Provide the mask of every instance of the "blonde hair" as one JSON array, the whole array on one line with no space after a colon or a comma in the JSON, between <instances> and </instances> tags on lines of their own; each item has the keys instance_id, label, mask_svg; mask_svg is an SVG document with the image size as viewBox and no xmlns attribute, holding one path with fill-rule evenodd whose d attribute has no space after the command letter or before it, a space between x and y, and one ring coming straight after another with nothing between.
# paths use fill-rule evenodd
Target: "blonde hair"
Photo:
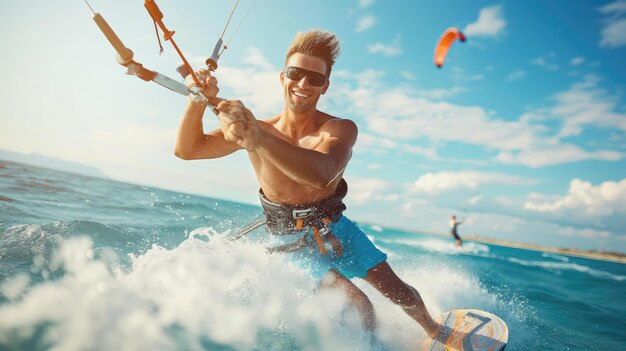
<instances>
[{"instance_id":1,"label":"blonde hair","mask_svg":"<svg viewBox=\"0 0 626 351\"><path fill-rule=\"evenodd\" d=\"M299 53L316 57L323 60L326 64L326 76L330 77L331 70L340 51L340 43L336 36L329 32L317 29L313 29L305 32L298 32L289 47L286 55L285 66L292 54Z\"/></svg>"}]
</instances>

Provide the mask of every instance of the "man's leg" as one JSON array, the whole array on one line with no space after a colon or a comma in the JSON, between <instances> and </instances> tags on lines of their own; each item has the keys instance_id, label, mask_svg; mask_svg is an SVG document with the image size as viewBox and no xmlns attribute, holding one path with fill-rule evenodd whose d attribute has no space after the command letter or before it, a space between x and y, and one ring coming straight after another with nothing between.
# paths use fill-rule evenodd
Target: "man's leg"
<instances>
[{"instance_id":1,"label":"man's leg","mask_svg":"<svg viewBox=\"0 0 626 351\"><path fill-rule=\"evenodd\" d=\"M457 232L458 231L452 231L452 234L455 239L456 246L462 246L462 241L460 237Z\"/></svg>"},{"instance_id":2,"label":"man's leg","mask_svg":"<svg viewBox=\"0 0 626 351\"><path fill-rule=\"evenodd\" d=\"M440 327L432 318L428 312L417 290L402 281L393 271L386 261L380 263L369 270L365 279L369 283L394 303L402 307L404 311L421 325L428 335L432 337L436 335Z\"/></svg>"},{"instance_id":3,"label":"man's leg","mask_svg":"<svg viewBox=\"0 0 626 351\"><path fill-rule=\"evenodd\" d=\"M362 319L362 325L365 330L374 331L376 327L376 318L374 308L368 297L350 280L335 270L330 270L326 275L320 284L320 288L328 288L339 289L346 293L347 297L356 307Z\"/></svg>"}]
</instances>

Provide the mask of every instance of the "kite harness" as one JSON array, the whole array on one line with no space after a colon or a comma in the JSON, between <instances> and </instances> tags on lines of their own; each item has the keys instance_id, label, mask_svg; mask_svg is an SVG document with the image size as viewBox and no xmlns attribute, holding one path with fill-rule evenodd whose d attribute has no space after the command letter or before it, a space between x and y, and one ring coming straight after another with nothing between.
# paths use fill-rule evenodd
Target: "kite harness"
<instances>
[{"instance_id":1,"label":"kite harness","mask_svg":"<svg viewBox=\"0 0 626 351\"><path fill-rule=\"evenodd\" d=\"M321 254L326 254L332 246L330 241L335 237L331 234L330 223L338 222L346 208L343 200L347 193L348 189L346 181L342 178L334 194L329 197L314 203L298 205L288 205L275 202L269 200L261 189L259 194L265 217L266 230L271 234L276 235L292 235L302 231L307 230L307 232L295 242L273 248L269 251L280 251L284 252L295 251L302 248L307 245L311 234Z\"/></svg>"},{"instance_id":2,"label":"kite harness","mask_svg":"<svg viewBox=\"0 0 626 351\"><path fill-rule=\"evenodd\" d=\"M262 226L266 226L267 232L274 235L293 235L306 231L303 235L293 242L267 249L268 252L291 252L299 250L315 243L320 253L327 254L331 249L340 256L341 244L330 230L330 224L339 221L346 207L343 202L348 190L347 182L342 178L333 195L327 198L314 203L299 205L290 205L273 202L266 197L262 190L258 191L264 213L257 219L240 230L229 239L237 240Z\"/></svg>"}]
</instances>

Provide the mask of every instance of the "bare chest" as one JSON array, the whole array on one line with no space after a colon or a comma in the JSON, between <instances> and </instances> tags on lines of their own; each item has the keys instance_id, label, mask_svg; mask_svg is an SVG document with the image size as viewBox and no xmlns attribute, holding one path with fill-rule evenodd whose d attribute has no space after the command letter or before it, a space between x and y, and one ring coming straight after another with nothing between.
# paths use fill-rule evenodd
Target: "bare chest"
<instances>
[{"instance_id":1,"label":"bare chest","mask_svg":"<svg viewBox=\"0 0 626 351\"><path fill-rule=\"evenodd\" d=\"M261 187L268 198L287 203L308 203L317 201L318 199L326 197L334 191L332 186L327 189L321 190L310 187L297 182L290 177L282 168L275 165L271 158L264 157L253 153L250 156L256 175ZM293 145L304 149L315 150L320 146L329 135L325 132L320 132L312 135L307 135L295 140L294 140L282 134L280 138Z\"/></svg>"},{"instance_id":2,"label":"bare chest","mask_svg":"<svg viewBox=\"0 0 626 351\"><path fill-rule=\"evenodd\" d=\"M315 135L311 135L305 136L297 140L297 144L296 145L302 148L308 149L311 150L315 150L326 138L328 133L324 132L320 132Z\"/></svg>"}]
</instances>

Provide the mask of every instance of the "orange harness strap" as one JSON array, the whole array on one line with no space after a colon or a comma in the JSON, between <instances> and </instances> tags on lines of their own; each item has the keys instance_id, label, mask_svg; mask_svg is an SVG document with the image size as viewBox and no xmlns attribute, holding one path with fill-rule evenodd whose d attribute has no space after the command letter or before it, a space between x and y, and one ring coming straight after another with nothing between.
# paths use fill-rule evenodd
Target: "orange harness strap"
<instances>
[{"instance_id":1,"label":"orange harness strap","mask_svg":"<svg viewBox=\"0 0 626 351\"><path fill-rule=\"evenodd\" d=\"M317 226L311 226L312 230L313 230L314 236L316 243L321 254L325 255L328 253L326 249L326 243L325 243ZM331 223L330 217L329 219L328 217L324 219L324 225L327 226Z\"/></svg>"},{"instance_id":2,"label":"orange harness strap","mask_svg":"<svg viewBox=\"0 0 626 351\"><path fill-rule=\"evenodd\" d=\"M319 250L321 254L326 255L327 253L326 249L325 248L325 244L317 227L316 226L312 226L312 228L314 235L315 240Z\"/></svg>"}]
</instances>

